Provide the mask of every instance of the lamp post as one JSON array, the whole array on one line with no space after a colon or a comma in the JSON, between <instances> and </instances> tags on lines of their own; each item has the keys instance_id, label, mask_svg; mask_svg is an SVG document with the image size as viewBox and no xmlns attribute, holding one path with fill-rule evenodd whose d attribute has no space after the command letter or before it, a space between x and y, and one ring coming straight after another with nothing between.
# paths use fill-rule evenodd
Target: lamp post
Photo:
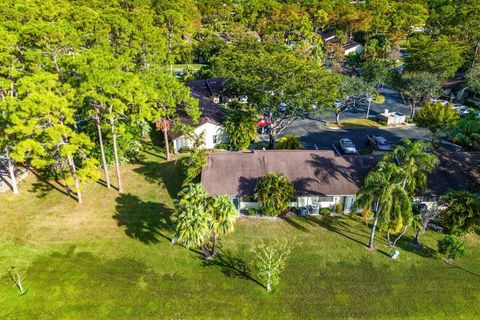
<instances>
[{"instance_id":1,"label":"lamp post","mask_svg":"<svg viewBox=\"0 0 480 320\"><path fill-rule=\"evenodd\" d=\"M372 100L373 101L372 97L369 96L367 99L368 103L367 114L366 113L366 118L368 121L370 110Z\"/></svg>"}]
</instances>

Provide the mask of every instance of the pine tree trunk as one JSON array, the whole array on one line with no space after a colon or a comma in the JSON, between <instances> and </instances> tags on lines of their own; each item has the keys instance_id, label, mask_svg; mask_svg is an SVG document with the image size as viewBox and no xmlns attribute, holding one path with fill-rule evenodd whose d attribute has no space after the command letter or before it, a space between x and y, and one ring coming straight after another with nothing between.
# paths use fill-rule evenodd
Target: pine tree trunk
<instances>
[{"instance_id":1,"label":"pine tree trunk","mask_svg":"<svg viewBox=\"0 0 480 320\"><path fill-rule=\"evenodd\" d=\"M19 193L16 179L13 162L8 153L7 155L8 169L10 177L12 189L13 193L16 195Z\"/></svg>"},{"instance_id":2,"label":"pine tree trunk","mask_svg":"<svg viewBox=\"0 0 480 320\"><path fill-rule=\"evenodd\" d=\"M106 184L107 188L110 188L110 179L108 171L108 168L105 155L103 140L101 127L100 123L100 119L98 117L98 113L97 115L96 124L98 132L99 143L100 147L102 162L103 167L104 169Z\"/></svg>"},{"instance_id":3,"label":"pine tree trunk","mask_svg":"<svg viewBox=\"0 0 480 320\"><path fill-rule=\"evenodd\" d=\"M70 172L72 175L74 179L74 185L77 196L77 199L80 204L83 203L82 195L80 189L80 185L79 180L76 174L76 169L75 164L71 156L69 155L68 154L67 158L69 165Z\"/></svg>"},{"instance_id":4,"label":"pine tree trunk","mask_svg":"<svg viewBox=\"0 0 480 320\"><path fill-rule=\"evenodd\" d=\"M169 148L168 133L166 128L164 128L163 131L165 146L166 160L169 161L170 161L170 153Z\"/></svg>"},{"instance_id":5,"label":"pine tree trunk","mask_svg":"<svg viewBox=\"0 0 480 320\"><path fill-rule=\"evenodd\" d=\"M113 144L115 161L116 173L117 177L118 191L122 194L123 190L120 172L120 164L118 155L117 138L115 128L115 123L113 118L111 118L110 121L112 133Z\"/></svg>"}]
</instances>

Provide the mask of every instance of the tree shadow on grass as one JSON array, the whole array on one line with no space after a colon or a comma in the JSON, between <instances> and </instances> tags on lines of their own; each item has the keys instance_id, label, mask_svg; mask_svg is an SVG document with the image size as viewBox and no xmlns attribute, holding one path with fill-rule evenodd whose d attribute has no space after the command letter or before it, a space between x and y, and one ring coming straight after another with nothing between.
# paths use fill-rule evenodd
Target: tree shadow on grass
<instances>
[{"instance_id":1,"label":"tree shadow on grass","mask_svg":"<svg viewBox=\"0 0 480 320\"><path fill-rule=\"evenodd\" d=\"M422 257L429 258L433 258L436 254L436 250L428 246L424 245L415 245L412 237L403 237L397 242L396 246L400 249L405 251L408 252L414 253Z\"/></svg>"},{"instance_id":2,"label":"tree shadow on grass","mask_svg":"<svg viewBox=\"0 0 480 320\"><path fill-rule=\"evenodd\" d=\"M311 231L303 225L297 221L301 218L291 217L281 216L280 218L284 221L298 230L303 231L301 232L311 233ZM307 219L303 219L301 220L309 222L309 220Z\"/></svg>"},{"instance_id":3,"label":"tree shadow on grass","mask_svg":"<svg viewBox=\"0 0 480 320\"><path fill-rule=\"evenodd\" d=\"M338 234L346 238L363 246L366 246L368 239L368 235L362 234L352 231L347 224L343 223L339 223L335 221L335 218L330 217L310 216L307 218L312 221L318 225L328 230ZM366 238L365 242L362 242L354 237Z\"/></svg>"},{"instance_id":4,"label":"tree shadow on grass","mask_svg":"<svg viewBox=\"0 0 480 320\"><path fill-rule=\"evenodd\" d=\"M204 259L202 256L202 266L207 267L219 267L222 273L228 277L233 278L238 278L252 281L263 288L265 286L251 276L249 268L246 262L241 258L234 255L231 251L227 250L220 249L216 257L212 259Z\"/></svg>"},{"instance_id":5,"label":"tree shadow on grass","mask_svg":"<svg viewBox=\"0 0 480 320\"><path fill-rule=\"evenodd\" d=\"M450 267L455 268L465 272L473 276L479 277L480 279L480 274L473 272L462 267L455 264L451 264L450 262L449 266L452 266Z\"/></svg>"},{"instance_id":6,"label":"tree shadow on grass","mask_svg":"<svg viewBox=\"0 0 480 320\"><path fill-rule=\"evenodd\" d=\"M163 204L149 201L142 201L137 196L130 194L123 194L116 198L116 212L112 217L117 221L117 225L125 228L126 235L147 244L155 243L159 243L159 237L162 237L170 241L171 239L165 234L173 231L173 223L171 219L172 209Z\"/></svg>"},{"instance_id":7,"label":"tree shadow on grass","mask_svg":"<svg viewBox=\"0 0 480 320\"><path fill-rule=\"evenodd\" d=\"M156 183L157 185L164 186L168 192L171 198L176 198L177 194L181 190L184 179L185 178L184 171L180 162L181 161L176 160L167 162L163 162L151 161L146 159L142 159L137 162L140 166L133 170L138 173L143 175L148 182L152 183Z\"/></svg>"}]
</instances>

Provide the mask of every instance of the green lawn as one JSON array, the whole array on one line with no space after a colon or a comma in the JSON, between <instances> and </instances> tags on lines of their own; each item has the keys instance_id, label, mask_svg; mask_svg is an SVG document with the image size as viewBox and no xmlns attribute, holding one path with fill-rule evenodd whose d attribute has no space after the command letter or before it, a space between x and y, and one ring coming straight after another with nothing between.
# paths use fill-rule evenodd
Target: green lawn
<instances>
[{"instance_id":1,"label":"green lawn","mask_svg":"<svg viewBox=\"0 0 480 320\"><path fill-rule=\"evenodd\" d=\"M328 126L332 128L379 128L383 125L375 121L369 119L359 118L349 118L351 119L340 120L340 125L336 125L334 122L328 123Z\"/></svg>"},{"instance_id":2,"label":"green lawn","mask_svg":"<svg viewBox=\"0 0 480 320\"><path fill-rule=\"evenodd\" d=\"M445 265L434 251L436 240L442 235L431 233L424 238L426 249L414 251L407 242L402 242L400 260L390 260L382 238L377 239L378 251L370 252L364 248L370 230L359 220L351 218L321 218L263 221L239 218L235 232L222 239L222 254L214 261L203 261L197 252L169 243L173 222L171 218L172 199L179 190L181 171L174 161L166 164L153 148L149 152L140 163L123 167L125 192L121 195L98 184L88 186L84 191L85 204L80 205L31 176L21 187L22 195L15 197L10 194L0 195L0 263L3 268L13 265L26 270L24 284L28 291L23 297L6 277L0 278L0 319L300 319L338 319L353 318L378 319L479 319L480 310L480 237L471 235L465 238L469 253L452 266ZM257 282L251 268L251 246L261 239L295 239L296 245L280 285L273 293L267 294Z\"/></svg>"}]
</instances>

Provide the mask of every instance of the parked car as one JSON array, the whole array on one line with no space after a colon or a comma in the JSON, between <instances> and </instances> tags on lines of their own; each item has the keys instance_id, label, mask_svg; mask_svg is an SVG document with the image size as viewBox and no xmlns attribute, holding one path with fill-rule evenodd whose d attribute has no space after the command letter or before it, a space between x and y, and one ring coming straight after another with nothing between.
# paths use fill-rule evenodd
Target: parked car
<instances>
[{"instance_id":1,"label":"parked car","mask_svg":"<svg viewBox=\"0 0 480 320\"><path fill-rule=\"evenodd\" d=\"M437 99L433 98L435 99L430 99L430 102L435 103L439 103L439 102L443 105L445 105L449 103L449 101L440 99Z\"/></svg>"},{"instance_id":2,"label":"parked car","mask_svg":"<svg viewBox=\"0 0 480 320\"><path fill-rule=\"evenodd\" d=\"M339 143L340 145L341 150L346 154L356 154L357 152L357 150L355 146L351 140L347 138L342 138Z\"/></svg>"},{"instance_id":3,"label":"parked car","mask_svg":"<svg viewBox=\"0 0 480 320\"><path fill-rule=\"evenodd\" d=\"M385 137L377 135L367 135L367 139L369 144L375 149L381 151L388 151L392 149L392 148L388 141Z\"/></svg>"},{"instance_id":4,"label":"parked car","mask_svg":"<svg viewBox=\"0 0 480 320\"><path fill-rule=\"evenodd\" d=\"M452 107L454 110L458 110L461 115L465 115L470 113L470 108L461 104L453 104Z\"/></svg>"}]
</instances>

